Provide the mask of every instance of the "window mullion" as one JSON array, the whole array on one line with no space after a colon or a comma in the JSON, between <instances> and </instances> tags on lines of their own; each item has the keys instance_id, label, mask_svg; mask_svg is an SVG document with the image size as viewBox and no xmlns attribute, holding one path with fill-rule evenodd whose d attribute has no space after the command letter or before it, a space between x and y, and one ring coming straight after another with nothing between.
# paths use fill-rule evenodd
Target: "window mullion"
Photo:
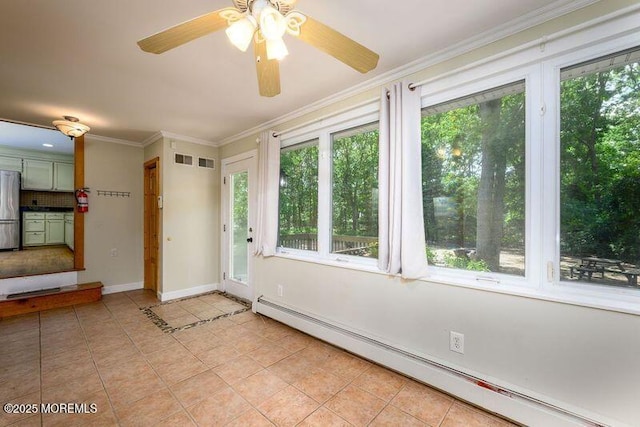
<instances>
[{"instance_id":1,"label":"window mullion","mask_svg":"<svg viewBox=\"0 0 640 427\"><path fill-rule=\"evenodd\" d=\"M319 138L319 161L318 184L318 252L321 257L328 257L330 252L331 244L331 191L332 187L331 176L331 144L329 132L323 132Z\"/></svg>"},{"instance_id":2,"label":"window mullion","mask_svg":"<svg viewBox=\"0 0 640 427\"><path fill-rule=\"evenodd\" d=\"M544 156L544 142L545 121L549 115L546 111L545 91L543 81L543 71L541 66L533 68L527 79L527 116L526 173L526 255L525 259L527 284L540 287L543 280L546 280L545 253L543 249L543 223L546 203L544 199L547 195L544 190L543 174Z\"/></svg>"},{"instance_id":3,"label":"window mullion","mask_svg":"<svg viewBox=\"0 0 640 427\"><path fill-rule=\"evenodd\" d=\"M547 273L541 278L543 287L549 287L559 283L560 269L559 244L560 193L560 122L559 118L560 90L559 70L549 62L542 65L543 83L543 101L545 108L543 119L543 132L542 149L544 154L542 168L542 192L540 203L543 207L542 212L541 260L540 271ZM549 277L549 266L553 267L553 278Z\"/></svg>"}]
</instances>

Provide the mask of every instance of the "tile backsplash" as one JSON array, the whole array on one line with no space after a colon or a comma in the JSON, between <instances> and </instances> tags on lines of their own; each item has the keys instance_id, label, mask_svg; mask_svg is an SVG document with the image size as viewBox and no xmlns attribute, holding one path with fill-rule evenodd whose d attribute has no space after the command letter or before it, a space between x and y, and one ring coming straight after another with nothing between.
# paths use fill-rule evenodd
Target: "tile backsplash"
<instances>
[{"instance_id":1,"label":"tile backsplash","mask_svg":"<svg viewBox=\"0 0 640 427\"><path fill-rule=\"evenodd\" d=\"M20 191L20 206L23 207L31 206L50 207L64 207L73 208L75 199L74 197L74 193L70 192L58 192L36 191Z\"/></svg>"}]
</instances>

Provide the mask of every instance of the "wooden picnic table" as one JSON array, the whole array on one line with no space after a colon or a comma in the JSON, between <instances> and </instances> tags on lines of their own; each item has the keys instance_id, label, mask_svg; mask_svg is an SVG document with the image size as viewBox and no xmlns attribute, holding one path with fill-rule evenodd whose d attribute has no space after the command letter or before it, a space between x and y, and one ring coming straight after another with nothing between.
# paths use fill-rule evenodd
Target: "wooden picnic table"
<instances>
[{"instance_id":1,"label":"wooden picnic table","mask_svg":"<svg viewBox=\"0 0 640 427\"><path fill-rule=\"evenodd\" d=\"M581 265L586 267L593 268L601 268L605 269L614 266L618 267L621 272L625 270L622 264L621 260L603 258L595 257L582 257L581 260Z\"/></svg>"},{"instance_id":2,"label":"wooden picnic table","mask_svg":"<svg viewBox=\"0 0 640 427\"><path fill-rule=\"evenodd\" d=\"M589 281L591 281L593 273L600 273L603 280L605 271L615 274L621 274L626 277L630 286L638 286L638 277L640 274L640 270L633 268L625 268L621 260L593 257L582 257L580 265L572 266L570 268L571 278L574 274L574 271L577 272L578 278L581 279L586 275Z\"/></svg>"}]
</instances>

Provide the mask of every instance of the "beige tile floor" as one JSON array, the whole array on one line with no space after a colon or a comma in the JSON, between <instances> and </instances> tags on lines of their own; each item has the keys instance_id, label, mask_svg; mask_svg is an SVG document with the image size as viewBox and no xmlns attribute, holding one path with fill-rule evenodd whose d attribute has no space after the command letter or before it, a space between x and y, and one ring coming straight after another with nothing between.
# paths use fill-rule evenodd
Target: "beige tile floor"
<instances>
[{"instance_id":1,"label":"beige tile floor","mask_svg":"<svg viewBox=\"0 0 640 427\"><path fill-rule=\"evenodd\" d=\"M153 296L142 291L106 295L101 302L0 320L0 403L95 403L98 410L96 414L64 414L8 415L0 410L0 426L112 426L194 426L407 426L506 426L511 424L437 391L310 337L275 321L247 312L166 335L143 314L139 307L158 303Z\"/></svg>"},{"instance_id":2,"label":"beige tile floor","mask_svg":"<svg viewBox=\"0 0 640 427\"><path fill-rule=\"evenodd\" d=\"M165 303L160 305L149 307L148 310L152 312L166 323L166 329L173 329L182 328L189 325L244 310L248 310L248 305L241 304L217 292L173 302Z\"/></svg>"}]
</instances>

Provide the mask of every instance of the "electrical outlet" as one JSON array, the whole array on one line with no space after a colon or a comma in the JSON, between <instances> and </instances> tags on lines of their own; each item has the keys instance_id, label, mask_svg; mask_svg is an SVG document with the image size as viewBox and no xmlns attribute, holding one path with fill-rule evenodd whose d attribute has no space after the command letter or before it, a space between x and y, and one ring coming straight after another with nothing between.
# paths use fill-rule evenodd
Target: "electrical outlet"
<instances>
[{"instance_id":1,"label":"electrical outlet","mask_svg":"<svg viewBox=\"0 0 640 427\"><path fill-rule=\"evenodd\" d=\"M450 350L457 353L464 354L464 334L452 331L450 331Z\"/></svg>"},{"instance_id":2,"label":"electrical outlet","mask_svg":"<svg viewBox=\"0 0 640 427\"><path fill-rule=\"evenodd\" d=\"M113 257L117 257L118 253L117 249L116 248L112 248L110 251L110 256Z\"/></svg>"},{"instance_id":3,"label":"electrical outlet","mask_svg":"<svg viewBox=\"0 0 640 427\"><path fill-rule=\"evenodd\" d=\"M277 288L277 293L279 297L282 297L283 295L283 290L284 292L283 285L278 285Z\"/></svg>"}]
</instances>

